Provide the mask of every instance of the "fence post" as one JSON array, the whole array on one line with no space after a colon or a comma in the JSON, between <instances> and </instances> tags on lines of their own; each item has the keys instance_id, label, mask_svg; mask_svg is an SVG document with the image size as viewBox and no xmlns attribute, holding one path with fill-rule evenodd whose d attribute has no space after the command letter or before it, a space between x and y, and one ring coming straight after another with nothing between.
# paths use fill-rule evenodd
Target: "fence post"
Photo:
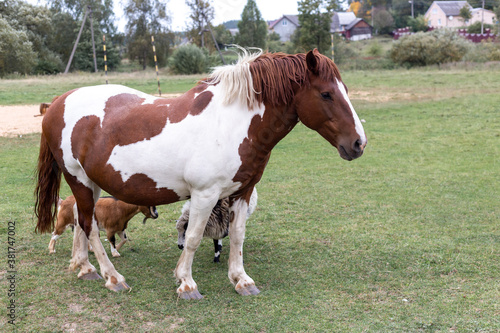
<instances>
[{"instance_id":1,"label":"fence post","mask_svg":"<svg viewBox=\"0 0 500 333\"><path fill-rule=\"evenodd\" d=\"M151 36L152 45L153 49L155 65L156 70L156 74L158 86L159 96L161 96L161 92L159 76L158 69L157 59L155 46L154 37L155 36Z\"/></svg>"},{"instance_id":2,"label":"fence post","mask_svg":"<svg viewBox=\"0 0 500 333\"><path fill-rule=\"evenodd\" d=\"M103 42L104 58L104 66L105 72L106 84L108 84L107 71L107 57L106 46L105 35L103 35Z\"/></svg>"}]
</instances>

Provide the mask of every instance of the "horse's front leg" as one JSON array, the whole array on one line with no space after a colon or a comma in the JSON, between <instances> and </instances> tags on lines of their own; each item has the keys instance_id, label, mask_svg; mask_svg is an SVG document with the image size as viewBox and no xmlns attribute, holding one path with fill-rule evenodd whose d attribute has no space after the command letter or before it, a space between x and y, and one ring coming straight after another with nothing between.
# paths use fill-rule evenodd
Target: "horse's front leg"
<instances>
[{"instance_id":1,"label":"horse's front leg","mask_svg":"<svg viewBox=\"0 0 500 333\"><path fill-rule=\"evenodd\" d=\"M228 276L236 291L241 295L256 295L260 293L259 289L255 286L255 282L246 273L243 266L243 246L245 234L245 228L247 216L248 204L244 198L240 198L235 200L230 208L231 216L229 227L230 244L229 263Z\"/></svg>"},{"instance_id":2,"label":"horse's front leg","mask_svg":"<svg viewBox=\"0 0 500 333\"><path fill-rule=\"evenodd\" d=\"M203 297L199 292L196 284L192 277L192 264L195 253L201 241L209 217L215 204L217 203L218 197L212 190L198 193L192 193L189 220L188 226L185 235L184 248L176 267L174 274L177 281L180 285L177 290L178 296L183 299L200 299Z\"/></svg>"}]
</instances>

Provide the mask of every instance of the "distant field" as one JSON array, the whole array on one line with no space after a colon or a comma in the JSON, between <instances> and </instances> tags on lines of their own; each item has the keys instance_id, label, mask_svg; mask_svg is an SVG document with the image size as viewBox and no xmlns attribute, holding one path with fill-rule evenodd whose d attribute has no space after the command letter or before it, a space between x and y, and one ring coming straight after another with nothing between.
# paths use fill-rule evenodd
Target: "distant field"
<instances>
[{"instance_id":1,"label":"distant field","mask_svg":"<svg viewBox=\"0 0 500 333\"><path fill-rule=\"evenodd\" d=\"M159 207L160 218L143 226L138 216L129 225L130 241L121 250L122 257L111 259L133 289L129 292L113 293L104 288L104 281L82 281L67 269L71 255L72 238L68 230L59 241L56 254L49 257L47 247L51 236L35 234L33 216L33 174L38 152L39 135L0 139L1 235L7 235L9 222L15 222L17 328L19 332L105 332L470 332L500 332L500 208L499 204L500 144L500 70L437 70L421 69L406 71L359 71L342 73L353 103L364 124L369 143L364 156L352 163L341 160L336 151L316 133L299 124L274 150L270 162L258 187L260 205L248 223L245 246L245 268L262 292L258 297L240 297L227 280L228 239L225 240L220 264L212 264L212 242L204 239L195 259L192 274L205 298L199 302L177 300L173 272L180 253L176 245L175 219L180 215L181 203ZM73 75L66 78L32 78L20 80L0 80L1 104L37 103L79 85L95 84L103 79L101 75ZM115 75L109 82L126 84L151 93L156 91L156 78L152 73ZM193 85L200 77L162 77L166 92L180 92ZM3 300L7 296L8 275L6 269L0 271ZM12 328L6 322L7 308L0 308L0 331ZM25 87L33 92L24 99L15 96ZM7 255L7 239L3 238L5 259ZM64 184L62 196L71 194Z\"/></svg>"}]
</instances>

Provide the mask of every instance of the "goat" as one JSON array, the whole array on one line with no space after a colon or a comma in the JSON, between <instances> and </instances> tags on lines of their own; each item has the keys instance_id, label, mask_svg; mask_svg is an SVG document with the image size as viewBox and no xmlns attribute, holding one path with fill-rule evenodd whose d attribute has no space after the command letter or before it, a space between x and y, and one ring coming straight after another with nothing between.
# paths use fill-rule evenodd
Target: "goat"
<instances>
[{"instance_id":1,"label":"goat","mask_svg":"<svg viewBox=\"0 0 500 333\"><path fill-rule=\"evenodd\" d=\"M208 238L212 238L214 243L214 258L213 262L220 262L220 255L222 248L222 239L228 235L229 231L230 216L229 207L229 198L225 198L220 200L219 200L213 209L206 226L203 237ZM177 221L176 226L178 233L178 248L182 250L184 248L185 238L185 233L187 229L189 220L190 201L187 201L183 206L181 215ZM257 191L254 187L250 200L247 212L247 220L256 208L258 198Z\"/></svg>"},{"instance_id":2,"label":"goat","mask_svg":"<svg viewBox=\"0 0 500 333\"><path fill-rule=\"evenodd\" d=\"M113 257L120 257L118 250L128 241L125 231L127 227L129 220L140 212L144 214L143 225L148 218L156 219L158 214L155 206L141 206L129 204L112 197L100 197L96 204L95 211L99 224L99 230L105 230L111 247L111 253ZM59 199L57 216L57 220L53 234L48 247L50 254L55 253L55 245L57 240L68 226L72 226L77 223L75 217L74 208L76 211L76 201L74 196L70 196L64 200ZM117 246L115 235L117 233L121 240Z\"/></svg>"}]
</instances>

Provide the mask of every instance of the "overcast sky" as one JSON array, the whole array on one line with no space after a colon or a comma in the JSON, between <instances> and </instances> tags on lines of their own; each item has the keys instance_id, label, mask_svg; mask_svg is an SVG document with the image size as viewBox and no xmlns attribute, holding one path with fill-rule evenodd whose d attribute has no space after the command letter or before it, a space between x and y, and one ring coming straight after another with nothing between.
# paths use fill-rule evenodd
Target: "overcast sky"
<instances>
[{"instance_id":1,"label":"overcast sky","mask_svg":"<svg viewBox=\"0 0 500 333\"><path fill-rule=\"evenodd\" d=\"M284 15L291 14L295 15L298 14L298 9L297 0L255 0L258 7L264 20L274 20ZM213 24L217 25L226 21L240 19L243 10L248 0L212 0L211 2L215 12L215 17ZM185 3L185 0L168 0L167 9L171 18L171 24L170 28L175 31L185 30L189 17L189 9ZM118 20L118 29L123 32L126 23L123 17L122 3L125 4L127 0L113 0L115 13ZM45 0L25 0L30 3L44 5L48 2Z\"/></svg>"}]
</instances>

